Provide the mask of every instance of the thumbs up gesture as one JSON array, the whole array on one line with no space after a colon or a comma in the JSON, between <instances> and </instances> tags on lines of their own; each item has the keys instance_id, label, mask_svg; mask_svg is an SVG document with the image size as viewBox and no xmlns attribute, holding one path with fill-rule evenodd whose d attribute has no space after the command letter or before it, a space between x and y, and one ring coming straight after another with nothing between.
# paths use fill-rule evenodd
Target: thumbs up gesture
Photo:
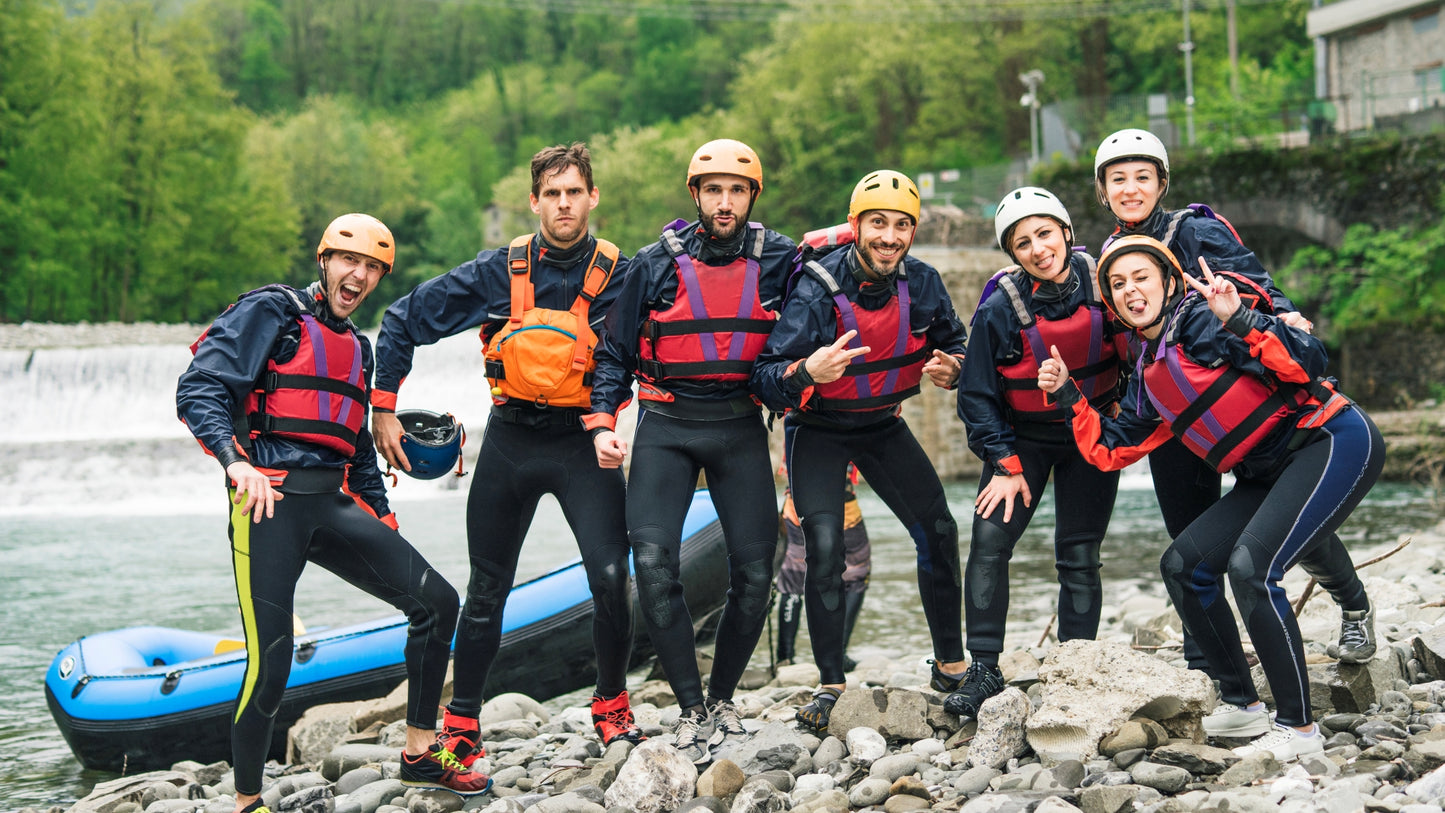
<instances>
[{"instance_id":1,"label":"thumbs up gesture","mask_svg":"<svg viewBox=\"0 0 1445 813\"><path fill-rule=\"evenodd\" d=\"M1038 387L1046 392L1051 393L1057 392L1069 378L1069 371L1056 346L1050 345L1050 358L1043 361L1039 368L1038 381Z\"/></svg>"}]
</instances>

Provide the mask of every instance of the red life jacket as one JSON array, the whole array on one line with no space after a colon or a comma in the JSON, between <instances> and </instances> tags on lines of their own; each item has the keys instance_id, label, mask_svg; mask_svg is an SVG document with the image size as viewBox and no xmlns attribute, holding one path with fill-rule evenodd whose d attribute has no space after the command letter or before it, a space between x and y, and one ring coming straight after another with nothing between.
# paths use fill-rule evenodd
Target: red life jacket
<instances>
[{"instance_id":1,"label":"red life jacket","mask_svg":"<svg viewBox=\"0 0 1445 813\"><path fill-rule=\"evenodd\" d=\"M1106 313L1094 287L1093 259L1086 254L1090 273L1080 275L1080 284L1085 286L1085 302L1066 318L1058 320L1037 320L1025 305L1019 287L1027 278L1020 279L1010 272L997 277L997 287L1005 293L1021 325L1022 357L1012 364L998 366L1004 397L1014 420L1037 422L1064 422L1070 412L1048 401L1036 384L1040 363L1050 357L1049 348L1057 345L1073 378L1091 405L1103 411L1119 399L1119 359L1129 356L1123 333L1105 337Z\"/></svg>"},{"instance_id":2,"label":"red life jacket","mask_svg":"<svg viewBox=\"0 0 1445 813\"><path fill-rule=\"evenodd\" d=\"M897 294L878 310L855 309L830 273L814 260L804 263L804 269L822 285L833 300L839 323L837 335L852 330L857 332L849 344L850 348L869 347L869 353L853 358L843 376L835 381L818 385L805 407L811 411L870 411L895 405L919 392L923 367L932 353L926 337L911 333L910 312L911 303L905 266L901 263L897 274Z\"/></svg>"},{"instance_id":3,"label":"red life jacket","mask_svg":"<svg viewBox=\"0 0 1445 813\"><path fill-rule=\"evenodd\" d=\"M357 436L363 424L367 399L362 346L354 330L336 331L324 325L309 312L290 289L285 289L297 307L296 317L300 326L299 343L294 356L283 364L272 359L244 405L250 437L269 434L323 446L350 458L355 452Z\"/></svg>"},{"instance_id":4,"label":"red life jacket","mask_svg":"<svg viewBox=\"0 0 1445 813\"><path fill-rule=\"evenodd\" d=\"M673 258L679 283L673 305L663 310L653 310L641 327L638 369L639 377L650 383L682 378L726 382L746 381L774 325L777 314L762 307L759 294L760 262L765 236L760 224L750 222L745 255L725 266L702 265L688 254L673 225L662 233L662 243Z\"/></svg>"},{"instance_id":5,"label":"red life jacket","mask_svg":"<svg viewBox=\"0 0 1445 813\"><path fill-rule=\"evenodd\" d=\"M1216 471L1227 472L1243 459L1282 422L1291 419L1302 407L1323 403L1304 387L1278 383L1241 371L1229 364L1211 367L1196 362L1183 353L1178 343L1178 330L1182 320L1177 314L1165 333L1163 348L1152 362L1144 366L1143 381L1147 396L1172 433ZM1331 402L1335 393L1325 382L1317 382Z\"/></svg>"},{"instance_id":6,"label":"red life jacket","mask_svg":"<svg viewBox=\"0 0 1445 813\"><path fill-rule=\"evenodd\" d=\"M498 403L513 398L542 406L585 407L590 405L592 378L596 364L593 354L598 340L589 323L590 304L609 282L620 253L615 245L599 238L580 293L567 311L536 307L530 274L532 233L515 238L509 246L508 263L510 274L510 315L507 323L489 339L484 335L485 373L492 385L492 394Z\"/></svg>"}]
</instances>

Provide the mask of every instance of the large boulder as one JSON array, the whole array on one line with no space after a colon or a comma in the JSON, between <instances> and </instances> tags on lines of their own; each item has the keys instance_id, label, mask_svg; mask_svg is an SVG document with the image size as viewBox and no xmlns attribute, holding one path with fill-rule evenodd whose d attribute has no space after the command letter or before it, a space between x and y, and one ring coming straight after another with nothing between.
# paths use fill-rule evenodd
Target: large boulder
<instances>
[{"instance_id":1,"label":"large boulder","mask_svg":"<svg viewBox=\"0 0 1445 813\"><path fill-rule=\"evenodd\" d=\"M1151 656L1115 643L1074 639L1050 651L1038 673L1042 686L1041 707L1030 716L1026 725L1028 744L1045 758L1089 760L1097 755L1099 742L1135 715L1160 722L1171 735L1193 739L1199 736L1199 719L1214 705L1214 688L1203 672L1180 669Z\"/></svg>"},{"instance_id":2,"label":"large boulder","mask_svg":"<svg viewBox=\"0 0 1445 813\"><path fill-rule=\"evenodd\" d=\"M934 732L928 721L929 706L927 697L922 692L901 688L874 688L844 691L831 712L828 734L845 740L849 731L858 727L872 728L891 741L910 741L932 737Z\"/></svg>"},{"instance_id":3,"label":"large boulder","mask_svg":"<svg viewBox=\"0 0 1445 813\"><path fill-rule=\"evenodd\" d=\"M639 813L661 813L675 810L694 796L698 775L697 766L664 739L649 739L635 748L605 795L606 807L627 807Z\"/></svg>"}]
</instances>

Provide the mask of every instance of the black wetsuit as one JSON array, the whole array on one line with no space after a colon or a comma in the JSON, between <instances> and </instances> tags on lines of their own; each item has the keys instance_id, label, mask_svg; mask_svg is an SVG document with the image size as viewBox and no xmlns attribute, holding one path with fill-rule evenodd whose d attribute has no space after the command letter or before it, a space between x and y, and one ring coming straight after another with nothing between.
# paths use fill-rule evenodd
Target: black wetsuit
<instances>
[{"instance_id":1,"label":"black wetsuit","mask_svg":"<svg viewBox=\"0 0 1445 813\"><path fill-rule=\"evenodd\" d=\"M255 523L234 504L235 488L228 489L233 566L246 641L247 667L233 720L232 739L236 791L249 794L261 793L262 772L293 657L293 602L296 583L306 563L312 561L407 614L410 623L404 652L408 679L407 725L434 729L457 616L458 594L394 528L372 442L363 420L351 457L318 444L265 434L250 440L249 462L272 477L285 497L274 503L274 516ZM177 412L204 447L224 466L241 459L232 417L265 372L269 359L284 362L295 356L298 343L297 300L276 286L244 297L212 323L177 387ZM356 333L350 322L331 318L315 287L297 295L327 330ZM360 336L366 381L370 379L371 361L368 341Z\"/></svg>"},{"instance_id":2,"label":"black wetsuit","mask_svg":"<svg viewBox=\"0 0 1445 813\"><path fill-rule=\"evenodd\" d=\"M621 471L599 469L591 441L580 420L584 408L540 408L524 401L495 396L471 482L466 517L470 575L456 642L453 700L447 707L454 715L477 717L488 675L501 643L503 609L515 579L520 551L542 495L554 494L577 541L593 598L593 640L597 663L597 692L607 698L623 691L633 643L627 560L629 552L624 516L625 486ZM492 250L420 285L386 310L378 339L377 395L394 405L397 390L410 369L415 348L479 326L489 338L502 329L511 314L508 248ZM566 311L579 296L597 244L590 236L565 251L548 248L535 236L530 244L535 307ZM611 281L586 309L589 322L597 330L616 297L628 262L620 258Z\"/></svg>"}]
</instances>

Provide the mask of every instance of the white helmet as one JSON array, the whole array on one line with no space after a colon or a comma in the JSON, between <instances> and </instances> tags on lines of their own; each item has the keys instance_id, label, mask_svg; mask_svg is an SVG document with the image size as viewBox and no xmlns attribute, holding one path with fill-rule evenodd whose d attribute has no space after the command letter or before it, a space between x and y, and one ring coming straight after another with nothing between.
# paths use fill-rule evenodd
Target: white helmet
<instances>
[{"instance_id":1,"label":"white helmet","mask_svg":"<svg viewBox=\"0 0 1445 813\"><path fill-rule=\"evenodd\" d=\"M1070 217L1066 209L1056 196L1044 189L1036 187L1021 187L1006 194L996 209L995 220L996 241L1007 252L1008 248L1003 242L1010 228L1029 216L1046 216L1057 220L1072 233L1073 229Z\"/></svg>"},{"instance_id":2,"label":"white helmet","mask_svg":"<svg viewBox=\"0 0 1445 813\"><path fill-rule=\"evenodd\" d=\"M1169 172L1169 163L1167 151L1162 141L1155 135L1145 130L1132 128L1118 131L1105 138L1096 152L1094 168L1095 181L1099 181L1102 171L1109 165L1118 161L1133 158L1149 159L1159 164L1163 177L1167 179Z\"/></svg>"}]
</instances>

